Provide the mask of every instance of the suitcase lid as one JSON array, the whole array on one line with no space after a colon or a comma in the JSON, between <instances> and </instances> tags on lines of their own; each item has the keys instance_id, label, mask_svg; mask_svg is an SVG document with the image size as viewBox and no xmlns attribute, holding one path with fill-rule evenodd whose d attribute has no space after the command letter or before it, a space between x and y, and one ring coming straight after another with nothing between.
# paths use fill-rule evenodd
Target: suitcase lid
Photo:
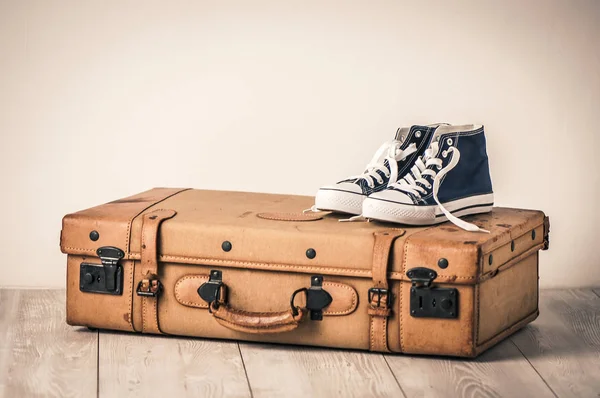
<instances>
[{"instance_id":1,"label":"suitcase lid","mask_svg":"<svg viewBox=\"0 0 600 398\"><path fill-rule=\"evenodd\" d=\"M491 213L466 217L467 221L489 230L490 234L464 231L448 222L434 226L414 227L378 222L338 222L348 216L332 214L302 214L302 210L314 205L314 197L238 192L158 188L140 194L65 216L61 236L61 250L67 254L93 256L99 247L114 246L123 250L127 259L140 260L142 214L159 209L171 209L177 212L176 216L162 223L158 243L158 252L163 262L294 272L372 278L371 270L375 232L401 228L405 233L396 240L390 253L389 278L396 280L409 280L405 273L413 267L426 267L437 271L437 282L472 284L494 275L500 269L544 247L547 243L547 219L541 211L501 208L494 208Z\"/></svg>"}]
</instances>

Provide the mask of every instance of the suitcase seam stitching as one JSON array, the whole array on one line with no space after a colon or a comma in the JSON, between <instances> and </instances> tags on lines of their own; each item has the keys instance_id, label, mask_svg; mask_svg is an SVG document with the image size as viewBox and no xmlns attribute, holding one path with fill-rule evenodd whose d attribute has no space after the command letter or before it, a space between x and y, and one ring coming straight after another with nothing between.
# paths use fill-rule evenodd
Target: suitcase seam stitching
<instances>
[{"instance_id":1,"label":"suitcase seam stitching","mask_svg":"<svg viewBox=\"0 0 600 398\"><path fill-rule=\"evenodd\" d=\"M339 315L344 315L348 314L352 312L356 309L357 295L355 289L350 286L341 283L333 282L324 282L323 285L331 285L340 287L346 289L350 291L352 295L352 300L351 304L349 308L341 311L337 311L333 312L323 311L324 314Z\"/></svg>"},{"instance_id":2,"label":"suitcase seam stitching","mask_svg":"<svg viewBox=\"0 0 600 398\"><path fill-rule=\"evenodd\" d=\"M209 277L207 276L191 275L193 276L185 276L178 280L175 286L175 295L178 302L184 305L190 306L196 308L208 308L208 305L203 303L199 304L189 301L184 301L181 297L178 289L185 280L198 279L202 280L203 279L208 280Z\"/></svg>"}]
</instances>

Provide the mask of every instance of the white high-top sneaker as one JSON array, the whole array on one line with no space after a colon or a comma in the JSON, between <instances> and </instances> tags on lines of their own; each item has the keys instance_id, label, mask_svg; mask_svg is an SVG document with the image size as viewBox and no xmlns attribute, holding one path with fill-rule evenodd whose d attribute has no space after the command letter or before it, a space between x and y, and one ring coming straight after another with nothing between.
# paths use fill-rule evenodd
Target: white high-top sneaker
<instances>
[{"instance_id":1,"label":"white high-top sneaker","mask_svg":"<svg viewBox=\"0 0 600 398\"><path fill-rule=\"evenodd\" d=\"M420 126L416 125L409 128L401 128L397 130L395 139L382 145L376 153L361 175L351 176L332 185L321 187L316 195L314 209L326 211L332 211L357 215L361 214L363 202L369 195L386 189L388 185L396 182L408 172L418 157L422 155L427 147L435 130L440 125Z\"/></svg>"},{"instance_id":2,"label":"white high-top sneaker","mask_svg":"<svg viewBox=\"0 0 600 398\"><path fill-rule=\"evenodd\" d=\"M458 217L491 211L493 204L493 193L486 150L486 142L482 125L466 125L462 126L441 126L435 131L428 149L416 160L408 173L396 183L389 184L387 188L369 196L363 203L363 217L372 219L411 225L431 225L449 220L459 227L469 231L485 231L475 225L462 220Z\"/></svg>"}]
</instances>

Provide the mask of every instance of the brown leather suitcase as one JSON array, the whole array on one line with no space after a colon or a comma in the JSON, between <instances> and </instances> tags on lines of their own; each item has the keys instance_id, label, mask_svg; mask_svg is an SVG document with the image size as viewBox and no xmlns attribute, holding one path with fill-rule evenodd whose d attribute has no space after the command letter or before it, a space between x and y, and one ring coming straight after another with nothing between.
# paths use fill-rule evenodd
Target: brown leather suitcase
<instances>
[{"instance_id":1,"label":"brown leather suitcase","mask_svg":"<svg viewBox=\"0 0 600 398\"><path fill-rule=\"evenodd\" d=\"M389 352L474 357L538 317L538 250L548 248L549 219L540 211L496 208L490 213L465 218L492 233L465 232L448 223L422 228L372 222L338 222L342 215L300 212L314 204L311 197L283 195L159 188L66 216L63 221L60 250L67 254L67 322L71 325L136 332L322 346Z\"/></svg>"}]
</instances>

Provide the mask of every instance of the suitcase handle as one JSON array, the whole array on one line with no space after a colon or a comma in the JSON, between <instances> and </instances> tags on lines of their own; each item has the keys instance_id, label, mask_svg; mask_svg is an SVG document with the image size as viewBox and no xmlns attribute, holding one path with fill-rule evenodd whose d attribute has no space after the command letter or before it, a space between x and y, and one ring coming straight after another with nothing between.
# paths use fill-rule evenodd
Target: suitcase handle
<instances>
[{"instance_id":1,"label":"suitcase handle","mask_svg":"<svg viewBox=\"0 0 600 398\"><path fill-rule=\"evenodd\" d=\"M323 315L322 310L330 304L333 299L329 293L322 288L323 282L323 277L318 275L311 277L311 288L299 288L291 296L289 310L277 312L251 312L232 308L226 301L226 286L223 282L223 272L218 270L211 270L209 280L201 285L197 291L199 296L208 303L210 312L219 324L233 330L247 333L260 334L288 332L298 327L308 310L311 320L321 320ZM298 293L304 293L306 298L306 304L304 308L298 307L293 303Z\"/></svg>"},{"instance_id":2,"label":"suitcase handle","mask_svg":"<svg viewBox=\"0 0 600 398\"><path fill-rule=\"evenodd\" d=\"M225 304L219 304L215 301L210 304L210 311L217 322L223 326L236 331L255 334L279 333L290 331L298 327L305 314L305 310L298 307L286 311L276 312L252 312L235 309Z\"/></svg>"}]
</instances>

